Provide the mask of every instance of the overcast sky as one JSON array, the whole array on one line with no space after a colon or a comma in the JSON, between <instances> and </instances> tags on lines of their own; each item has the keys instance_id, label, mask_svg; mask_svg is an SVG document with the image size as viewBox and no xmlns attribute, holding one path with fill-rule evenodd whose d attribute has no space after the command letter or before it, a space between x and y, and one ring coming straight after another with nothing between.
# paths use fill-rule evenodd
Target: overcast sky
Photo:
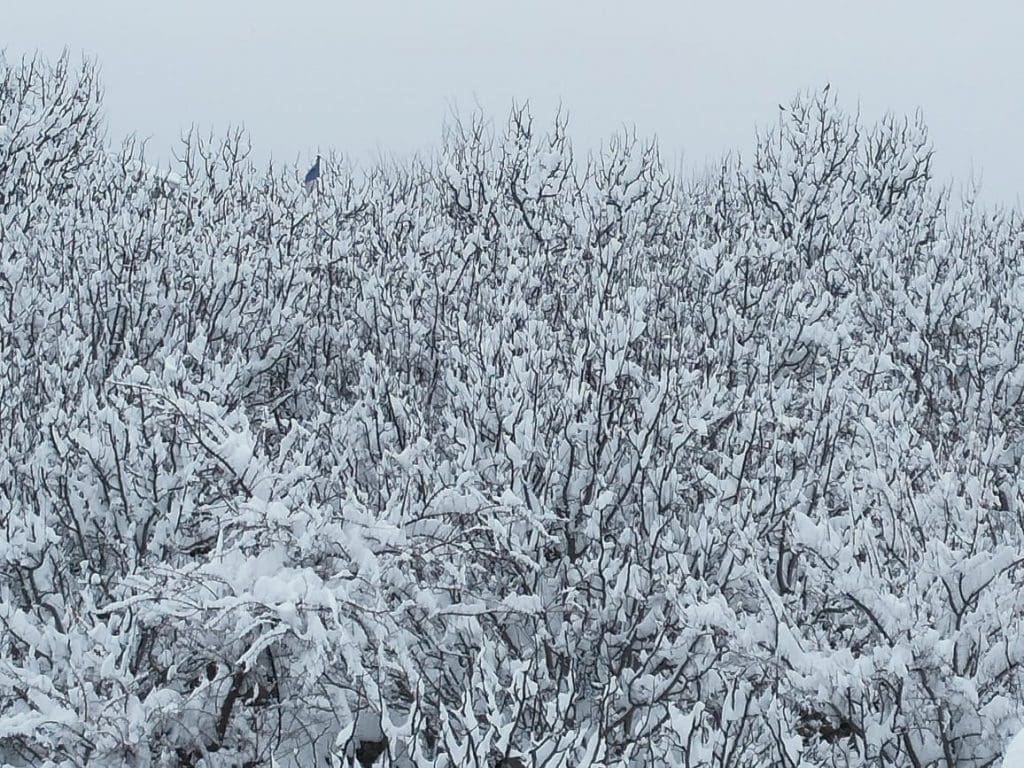
<instances>
[{"instance_id":1,"label":"overcast sky","mask_svg":"<svg viewBox=\"0 0 1024 768\"><path fill-rule=\"evenodd\" d=\"M570 129L578 146L594 147L623 124L658 137L666 156L699 165L732 149L748 154L756 128L773 122L778 106L802 89L830 83L843 104L872 119L888 109L903 114L922 107L937 151L937 170L943 178L981 176L985 200L1019 203L1024 175L1024 154L1018 147L1024 129L1024 4L1006 1L969 3L959 0L758 1L520 0L500 4L483 0L286 0L82 0L0 0L0 42L10 59L38 49L54 56L65 46L101 61L109 123L114 137L133 131L150 138L151 152L168 158L175 139L192 123L219 131L242 123L251 133L258 156L305 162L319 149L333 148L365 161L380 151L399 153L436 146L446 115L479 107L502 120L514 100L530 100L539 115L549 115L559 102L570 112Z\"/></svg>"}]
</instances>

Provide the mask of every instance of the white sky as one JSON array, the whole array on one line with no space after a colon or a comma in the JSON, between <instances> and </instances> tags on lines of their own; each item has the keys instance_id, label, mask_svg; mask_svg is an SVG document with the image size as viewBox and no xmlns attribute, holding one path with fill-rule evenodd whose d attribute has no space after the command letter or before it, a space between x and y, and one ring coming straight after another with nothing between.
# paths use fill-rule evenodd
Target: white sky
<instances>
[{"instance_id":1,"label":"white sky","mask_svg":"<svg viewBox=\"0 0 1024 768\"><path fill-rule=\"evenodd\" d=\"M1023 198L1024 154L1017 147L1024 129L1024 4L1013 1L861 0L846 3L803 0L705 0L520 0L498 4L489 0L272 0L0 0L0 42L11 59L36 49L55 56L64 46L100 59L109 121L114 137L133 131L150 138L150 152L168 158L175 139L192 123L219 131L232 124L248 128L258 157L306 161L319 149L333 148L365 161L380 151L399 153L436 146L442 124L454 105L466 113L478 105L501 122L514 100L530 100L540 118L562 103L570 112L570 130L578 147L593 148L621 125L635 126L640 135L657 135L668 160L682 155L693 166L733 149L749 154L755 129L774 121L778 106L802 89L830 83L843 104L872 119L887 110L906 114L921 106L931 130L940 177L965 181L973 174L982 178L984 200L1014 203Z\"/></svg>"}]
</instances>

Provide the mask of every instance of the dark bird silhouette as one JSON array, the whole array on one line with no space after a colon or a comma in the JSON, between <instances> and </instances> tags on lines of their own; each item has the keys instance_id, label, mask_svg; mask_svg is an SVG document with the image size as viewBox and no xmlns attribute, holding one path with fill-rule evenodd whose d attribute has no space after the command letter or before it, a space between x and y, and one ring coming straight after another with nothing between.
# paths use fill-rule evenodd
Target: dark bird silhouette
<instances>
[{"instance_id":1,"label":"dark bird silhouette","mask_svg":"<svg viewBox=\"0 0 1024 768\"><path fill-rule=\"evenodd\" d=\"M321 162L321 157L318 153L316 161L305 176L304 181L305 191L310 192L315 187L316 181L320 178L321 172L320 168Z\"/></svg>"}]
</instances>

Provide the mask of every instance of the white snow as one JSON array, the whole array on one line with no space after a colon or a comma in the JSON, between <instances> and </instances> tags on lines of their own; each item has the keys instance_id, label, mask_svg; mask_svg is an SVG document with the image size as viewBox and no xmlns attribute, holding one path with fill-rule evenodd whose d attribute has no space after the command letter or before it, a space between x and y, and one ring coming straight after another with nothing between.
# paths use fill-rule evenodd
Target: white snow
<instances>
[{"instance_id":1,"label":"white snow","mask_svg":"<svg viewBox=\"0 0 1024 768\"><path fill-rule=\"evenodd\" d=\"M1013 738L1007 746L1003 757L1002 768L1024 768L1024 729Z\"/></svg>"}]
</instances>

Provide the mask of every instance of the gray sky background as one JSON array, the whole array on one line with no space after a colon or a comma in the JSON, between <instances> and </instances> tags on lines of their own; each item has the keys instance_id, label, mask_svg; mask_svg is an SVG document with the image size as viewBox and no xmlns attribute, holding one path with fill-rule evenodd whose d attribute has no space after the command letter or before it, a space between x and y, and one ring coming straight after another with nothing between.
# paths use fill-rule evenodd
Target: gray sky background
<instances>
[{"instance_id":1,"label":"gray sky background","mask_svg":"<svg viewBox=\"0 0 1024 768\"><path fill-rule=\"evenodd\" d=\"M55 56L65 46L97 57L102 67L109 124L114 138L131 131L150 137L150 153L166 159L178 135L192 123L218 131L241 123L251 132L257 158L308 161L318 148L339 150L362 162L378 154L430 149L439 142L441 125L454 107L465 113L478 106L501 122L514 100L530 100L539 118L550 116L560 102L570 113L570 129L578 148L593 148L624 124L658 138L666 157L699 166L733 149L749 155L755 130L774 121L778 106L802 89L830 83L843 105L872 120L888 109L901 114L923 109L937 153L937 171L942 179L982 178L982 198L990 202L1020 203L1024 157L1019 148L1024 126L1024 4L1006 1L872 0L844 3L788 0L698 3L662 0L525 0L501 4L480 0L368 0L358 3L336 0L133 0L0 0L0 45L11 59L36 50Z\"/></svg>"}]
</instances>

